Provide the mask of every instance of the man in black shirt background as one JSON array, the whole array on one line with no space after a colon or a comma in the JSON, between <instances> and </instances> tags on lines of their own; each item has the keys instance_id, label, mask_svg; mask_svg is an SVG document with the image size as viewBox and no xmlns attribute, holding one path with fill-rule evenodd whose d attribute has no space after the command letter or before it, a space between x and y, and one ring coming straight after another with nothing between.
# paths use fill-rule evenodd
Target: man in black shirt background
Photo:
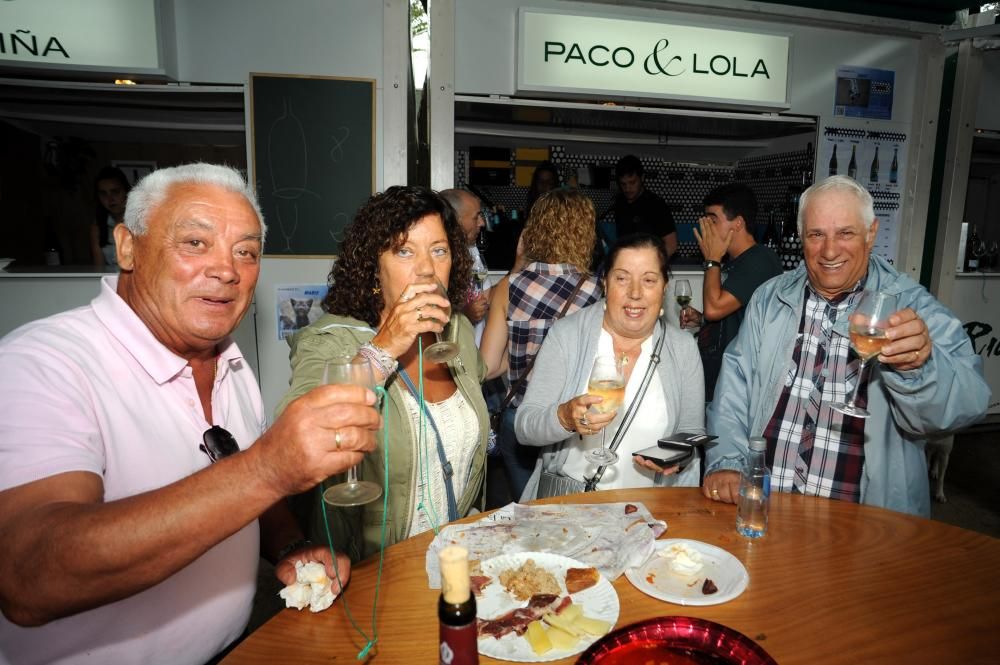
<instances>
[{"instance_id":1,"label":"man in black shirt background","mask_svg":"<svg viewBox=\"0 0 1000 665\"><path fill-rule=\"evenodd\" d=\"M706 401L712 401L724 351L732 339L736 337L745 314L745 308L755 290L767 280L782 273L781 261L770 248L756 243L753 234L757 210L757 200L753 191L743 183L730 183L713 189L703 200L704 216L699 219L700 234L697 228L694 233L704 258L703 314L690 307L682 309L680 319L682 326L705 324L700 331L698 341L704 368ZM723 265L723 257L729 257Z\"/></svg>"},{"instance_id":2,"label":"man in black shirt background","mask_svg":"<svg viewBox=\"0 0 1000 665\"><path fill-rule=\"evenodd\" d=\"M645 232L662 238L669 255L673 255L677 248L677 236L673 217L665 201L645 187L643 165L635 155L627 155L618 160L615 170L615 174L619 189L614 206L616 233L618 238L637 232Z\"/></svg>"}]
</instances>

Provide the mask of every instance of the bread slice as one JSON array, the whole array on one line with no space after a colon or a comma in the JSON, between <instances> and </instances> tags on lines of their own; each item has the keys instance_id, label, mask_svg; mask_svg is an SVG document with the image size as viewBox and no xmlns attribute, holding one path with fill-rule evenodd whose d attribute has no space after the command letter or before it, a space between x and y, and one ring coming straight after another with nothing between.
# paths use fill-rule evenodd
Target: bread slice
<instances>
[{"instance_id":1,"label":"bread slice","mask_svg":"<svg viewBox=\"0 0 1000 665\"><path fill-rule=\"evenodd\" d=\"M600 574L596 568L591 567L589 568L571 568L567 570L566 579L565 581L568 594L572 594L584 590L593 586L600 580Z\"/></svg>"}]
</instances>

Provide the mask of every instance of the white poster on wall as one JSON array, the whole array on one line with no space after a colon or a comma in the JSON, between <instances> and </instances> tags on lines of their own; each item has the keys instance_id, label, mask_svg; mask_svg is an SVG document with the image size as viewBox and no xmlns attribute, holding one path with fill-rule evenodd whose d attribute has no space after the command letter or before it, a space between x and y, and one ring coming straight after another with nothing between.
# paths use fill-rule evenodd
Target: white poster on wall
<instances>
[{"instance_id":1,"label":"white poster on wall","mask_svg":"<svg viewBox=\"0 0 1000 665\"><path fill-rule=\"evenodd\" d=\"M323 315L322 302L328 289L327 285L281 285L276 287L277 317L277 339L280 341L317 320Z\"/></svg>"},{"instance_id":2,"label":"white poster on wall","mask_svg":"<svg viewBox=\"0 0 1000 665\"><path fill-rule=\"evenodd\" d=\"M909 124L884 121L853 121L838 119L823 119L819 144L816 181L837 174L851 176L870 192L874 201L874 209L879 225L874 252L894 264L898 254L902 195L906 166Z\"/></svg>"}]
</instances>

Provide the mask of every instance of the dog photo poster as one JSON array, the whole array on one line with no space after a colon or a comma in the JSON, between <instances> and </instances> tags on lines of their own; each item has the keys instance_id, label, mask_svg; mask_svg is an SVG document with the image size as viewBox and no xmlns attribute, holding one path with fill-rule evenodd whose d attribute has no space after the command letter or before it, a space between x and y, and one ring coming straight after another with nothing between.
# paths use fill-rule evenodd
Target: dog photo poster
<instances>
[{"instance_id":1,"label":"dog photo poster","mask_svg":"<svg viewBox=\"0 0 1000 665\"><path fill-rule=\"evenodd\" d=\"M277 323L278 341L283 340L296 331L317 320L323 313L321 303L326 294L328 287L324 285L285 285L276 287L277 317Z\"/></svg>"}]
</instances>

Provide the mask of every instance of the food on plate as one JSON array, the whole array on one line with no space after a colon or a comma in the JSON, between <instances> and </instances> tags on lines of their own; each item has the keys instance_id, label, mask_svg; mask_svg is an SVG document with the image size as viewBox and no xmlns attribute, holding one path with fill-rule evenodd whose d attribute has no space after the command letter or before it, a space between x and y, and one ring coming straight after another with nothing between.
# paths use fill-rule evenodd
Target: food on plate
<instances>
[{"instance_id":1,"label":"food on plate","mask_svg":"<svg viewBox=\"0 0 1000 665\"><path fill-rule=\"evenodd\" d=\"M526 606L512 610L498 617L490 619L477 619L477 632L479 640L490 637L498 639L512 632L518 635L523 635L531 622L539 619L547 613L552 611L557 613L563 608L571 603L571 599L567 596L561 598L554 594L539 594L532 597Z\"/></svg>"},{"instance_id":2,"label":"food on plate","mask_svg":"<svg viewBox=\"0 0 1000 665\"><path fill-rule=\"evenodd\" d=\"M484 575L480 564L480 560L470 560L469 564L470 568L470 586L474 595L478 597L482 595L484 588L493 582L493 578Z\"/></svg>"},{"instance_id":3,"label":"food on plate","mask_svg":"<svg viewBox=\"0 0 1000 665\"><path fill-rule=\"evenodd\" d=\"M571 594L576 593L596 585L600 579L600 574L596 568L590 567L588 568L571 568L567 570L565 582L567 592Z\"/></svg>"},{"instance_id":4,"label":"food on plate","mask_svg":"<svg viewBox=\"0 0 1000 665\"><path fill-rule=\"evenodd\" d=\"M718 588L714 582L709 578L705 578L704 582L702 586L702 593L705 595L710 595L716 593L718 590Z\"/></svg>"},{"instance_id":5,"label":"food on plate","mask_svg":"<svg viewBox=\"0 0 1000 665\"><path fill-rule=\"evenodd\" d=\"M630 504L626 504L625 509L625 515L630 514L638 511L638 507L633 504L628 503Z\"/></svg>"},{"instance_id":6,"label":"food on plate","mask_svg":"<svg viewBox=\"0 0 1000 665\"><path fill-rule=\"evenodd\" d=\"M540 594L552 594L557 595L561 594L561 589L554 575L543 568L537 566L533 559L527 559L522 565L515 569L505 570L500 573L500 582L507 591L520 600L526 600Z\"/></svg>"},{"instance_id":7,"label":"food on plate","mask_svg":"<svg viewBox=\"0 0 1000 665\"><path fill-rule=\"evenodd\" d=\"M675 574L682 577L694 577L701 571L704 566L701 553L683 542L677 542L658 552L659 556L667 558L669 562L670 571Z\"/></svg>"},{"instance_id":8,"label":"food on plate","mask_svg":"<svg viewBox=\"0 0 1000 665\"><path fill-rule=\"evenodd\" d=\"M535 654L541 655L551 650L553 645L541 621L535 620L529 624L525 636Z\"/></svg>"}]
</instances>

